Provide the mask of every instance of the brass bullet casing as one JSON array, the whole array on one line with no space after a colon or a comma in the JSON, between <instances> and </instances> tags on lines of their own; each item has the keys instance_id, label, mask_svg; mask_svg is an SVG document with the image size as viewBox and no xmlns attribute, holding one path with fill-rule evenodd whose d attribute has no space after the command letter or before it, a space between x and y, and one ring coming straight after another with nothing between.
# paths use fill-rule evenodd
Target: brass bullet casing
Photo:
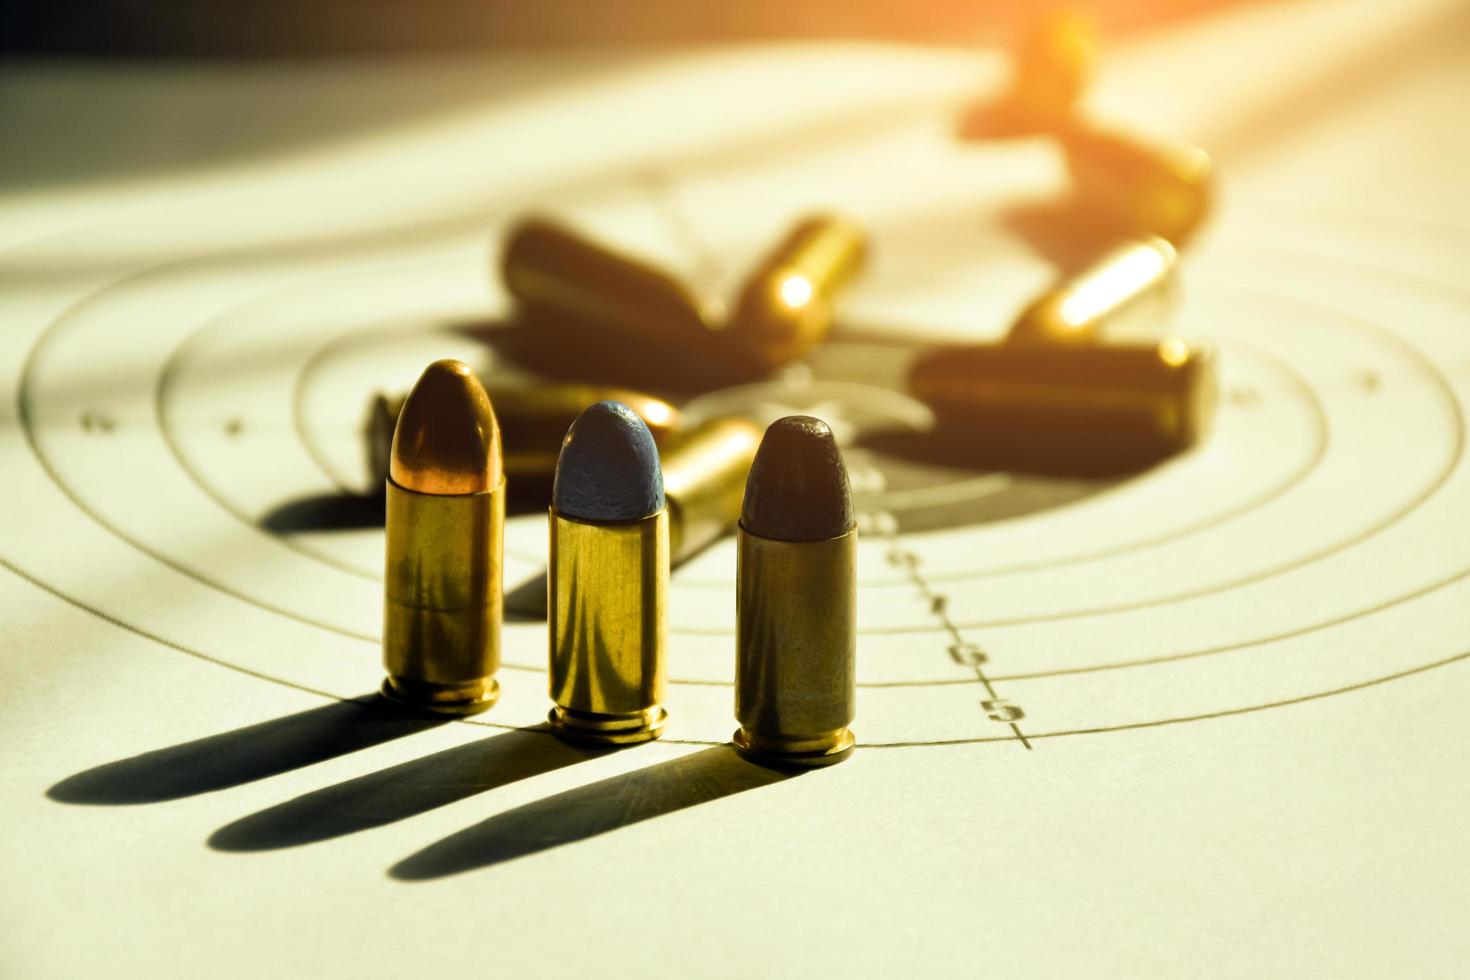
<instances>
[{"instance_id":1,"label":"brass bullet casing","mask_svg":"<svg viewBox=\"0 0 1470 980\"><path fill-rule=\"evenodd\" d=\"M708 305L681 281L653 265L613 251L566 227L541 216L523 219L509 234L502 259L502 277L509 292L532 313L593 325L608 334L644 345L683 345L706 343L711 326Z\"/></svg>"},{"instance_id":2,"label":"brass bullet casing","mask_svg":"<svg viewBox=\"0 0 1470 980\"><path fill-rule=\"evenodd\" d=\"M794 416L779 420L767 430L748 482L741 521L738 528L736 696L735 711L740 727L732 739L737 750L752 761L781 768L828 766L849 757L856 743L850 728L856 707L856 530L847 475L829 428L817 418Z\"/></svg>"},{"instance_id":3,"label":"brass bullet casing","mask_svg":"<svg viewBox=\"0 0 1470 980\"><path fill-rule=\"evenodd\" d=\"M1213 166L1207 152L1186 143L1151 143L1077 123L1063 128L1061 138L1068 166L1079 193L1088 204L1110 215L1127 230L1158 235L1177 246L1187 240L1203 223L1211 210L1213 194Z\"/></svg>"},{"instance_id":4,"label":"brass bullet casing","mask_svg":"<svg viewBox=\"0 0 1470 980\"><path fill-rule=\"evenodd\" d=\"M849 727L855 718L855 596L856 530L826 541L790 542L764 538L738 527L738 615L736 716L741 726L733 742L742 753L758 761L793 767L821 766L838 762L850 755L856 741Z\"/></svg>"},{"instance_id":5,"label":"brass bullet casing","mask_svg":"<svg viewBox=\"0 0 1470 980\"><path fill-rule=\"evenodd\" d=\"M1083 95L1095 72L1098 44L1096 26L1086 15L1077 10L1053 9L1036 18L1023 32L1017 47L1013 98L1017 111L1042 126L1056 124L1067 117Z\"/></svg>"},{"instance_id":6,"label":"brass bullet casing","mask_svg":"<svg viewBox=\"0 0 1470 980\"><path fill-rule=\"evenodd\" d=\"M461 716L490 708L497 699L502 617L502 562L505 492L497 426L489 400L468 367L457 360L431 363L408 396L394 436L387 488L385 589L383 652L387 676L381 692L392 700L424 710Z\"/></svg>"},{"instance_id":7,"label":"brass bullet casing","mask_svg":"<svg viewBox=\"0 0 1470 980\"><path fill-rule=\"evenodd\" d=\"M721 537L738 521L747 477L760 441L760 429L748 420L734 417L713 418L695 428L670 451L663 455L663 480L670 518L671 562L677 566Z\"/></svg>"},{"instance_id":8,"label":"brass bullet casing","mask_svg":"<svg viewBox=\"0 0 1470 980\"><path fill-rule=\"evenodd\" d=\"M762 369L773 369L796 359L827 338L833 322L833 304L837 291L863 269L870 251L867 232L859 223L841 215L812 216L798 223L746 281L726 328L729 340Z\"/></svg>"},{"instance_id":9,"label":"brass bullet casing","mask_svg":"<svg viewBox=\"0 0 1470 980\"><path fill-rule=\"evenodd\" d=\"M1207 431L1213 413L1216 383L1213 351L1209 347L1171 336L1153 344L1063 345L1014 344L958 346L938 349L918 359L909 374L910 390L934 411L940 433L963 437L980 454L1002 444L1021 453L1025 461L1048 466L1104 456L1125 460L1157 458L1191 446Z\"/></svg>"},{"instance_id":10,"label":"brass bullet casing","mask_svg":"<svg viewBox=\"0 0 1470 980\"><path fill-rule=\"evenodd\" d=\"M651 395L622 388L568 383L524 384L486 385L500 428L503 447L503 469L508 479L549 480L554 472L562 438L580 412L599 401L612 400L628 405L643 419L658 446L664 448L674 443L683 423L679 412L672 404ZM405 398L378 394L372 401L366 434L371 485L380 486L387 477L393 432Z\"/></svg>"},{"instance_id":11,"label":"brass bullet casing","mask_svg":"<svg viewBox=\"0 0 1470 980\"><path fill-rule=\"evenodd\" d=\"M980 105L970 111L961 122L960 135L964 138L1008 137L1030 135L1054 129L1070 116L1093 78L1097 57L1097 30L1092 20L1078 10L1055 9L1044 12L1021 27L1012 53L1013 69L1011 89L998 100Z\"/></svg>"},{"instance_id":12,"label":"brass bullet casing","mask_svg":"<svg viewBox=\"0 0 1470 980\"><path fill-rule=\"evenodd\" d=\"M615 745L637 743L658 738L668 717L662 705L666 694L665 617L669 562L669 524L667 510L628 524L591 524L564 517L552 510L548 610L550 638L550 695L555 705L548 719L558 734L573 740Z\"/></svg>"},{"instance_id":13,"label":"brass bullet casing","mask_svg":"<svg viewBox=\"0 0 1470 980\"><path fill-rule=\"evenodd\" d=\"M554 706L548 718L554 732L568 740L611 745L629 744L658 738L664 726L666 603L669 574L669 522L657 450L645 425L625 404L601 401L582 413L567 433L558 462L550 514L550 549L548 574L549 690Z\"/></svg>"},{"instance_id":14,"label":"brass bullet casing","mask_svg":"<svg viewBox=\"0 0 1470 980\"><path fill-rule=\"evenodd\" d=\"M1031 303L1014 322L1007 339L1012 342L1095 343L1106 337L1117 339L1130 334L1139 335L1166 322L1177 299L1177 252L1171 244L1155 235L1119 244L1086 270L1057 284Z\"/></svg>"}]
</instances>

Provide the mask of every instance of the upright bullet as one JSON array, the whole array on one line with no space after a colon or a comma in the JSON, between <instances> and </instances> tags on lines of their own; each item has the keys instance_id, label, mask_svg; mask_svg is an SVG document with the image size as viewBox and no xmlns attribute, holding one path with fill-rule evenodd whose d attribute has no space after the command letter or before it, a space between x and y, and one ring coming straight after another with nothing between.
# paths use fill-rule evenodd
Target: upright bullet
<instances>
[{"instance_id":1,"label":"upright bullet","mask_svg":"<svg viewBox=\"0 0 1470 980\"><path fill-rule=\"evenodd\" d=\"M855 740L849 727L855 715L856 589L856 533L848 476L831 431L824 422L806 415L780 419L767 429L750 472L738 531L736 716L741 726L733 738L737 750L754 761L780 767L813 767L839 762L851 754Z\"/></svg>"},{"instance_id":2,"label":"upright bullet","mask_svg":"<svg viewBox=\"0 0 1470 980\"><path fill-rule=\"evenodd\" d=\"M644 422L624 404L604 400L583 411L566 435L557 465L550 516L550 563L548 572L549 688L554 705L549 720L554 732L570 740L606 744L626 744L656 739L664 727L666 600L669 571L669 522L657 449Z\"/></svg>"},{"instance_id":3,"label":"upright bullet","mask_svg":"<svg viewBox=\"0 0 1470 980\"><path fill-rule=\"evenodd\" d=\"M488 709L497 700L502 614L502 556L505 495L499 431L489 399L467 364L443 359L429 365L407 397L395 428L387 483L385 597L383 648L387 676L382 689L384 696L412 706L441 713L468 714Z\"/></svg>"},{"instance_id":4,"label":"upright bullet","mask_svg":"<svg viewBox=\"0 0 1470 980\"><path fill-rule=\"evenodd\" d=\"M762 370L769 370L792 361L826 339L833 323L835 293L864 268L869 250L866 230L852 219L834 215L809 217L797 224L747 279L725 330L731 342Z\"/></svg>"},{"instance_id":5,"label":"upright bullet","mask_svg":"<svg viewBox=\"0 0 1470 980\"><path fill-rule=\"evenodd\" d=\"M1013 342L1095 343L1105 339L1119 340L1126 333L1162 332L1176 297L1176 250L1166 241L1153 235L1131 240L1111 249L1090 267L1049 289L1023 311L1011 328L1007 339Z\"/></svg>"}]
</instances>

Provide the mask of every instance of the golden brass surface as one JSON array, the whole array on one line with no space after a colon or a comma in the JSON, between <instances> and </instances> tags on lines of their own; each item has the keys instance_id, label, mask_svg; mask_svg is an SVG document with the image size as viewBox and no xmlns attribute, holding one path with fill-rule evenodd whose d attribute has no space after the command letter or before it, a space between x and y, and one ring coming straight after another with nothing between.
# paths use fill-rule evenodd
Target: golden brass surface
<instances>
[{"instance_id":1,"label":"golden brass surface","mask_svg":"<svg viewBox=\"0 0 1470 980\"><path fill-rule=\"evenodd\" d=\"M560 383L486 386L500 429L503 448L502 465L507 478L551 479L564 434L581 411L598 401L613 400L629 405L644 421L661 449L673 443L683 424L678 409L664 400L634 390L606 386ZM404 399L380 394L372 402L366 434L370 475L376 488L387 478L388 460L394 429Z\"/></svg>"},{"instance_id":2,"label":"golden brass surface","mask_svg":"<svg viewBox=\"0 0 1470 980\"><path fill-rule=\"evenodd\" d=\"M851 219L840 216L810 217L797 224L746 281L726 329L729 339L764 368L775 367L795 359L824 340L832 327L834 298L839 289L860 272L867 260L869 245L867 230Z\"/></svg>"},{"instance_id":3,"label":"golden brass surface","mask_svg":"<svg viewBox=\"0 0 1470 980\"><path fill-rule=\"evenodd\" d=\"M1202 149L1185 143L1151 143L1079 124L1064 128L1062 140L1068 165L1080 195L1089 205L1106 212L1128 230L1158 235L1177 245L1188 239L1202 224L1210 212L1213 195L1213 168L1210 158Z\"/></svg>"},{"instance_id":4,"label":"golden brass surface","mask_svg":"<svg viewBox=\"0 0 1470 980\"><path fill-rule=\"evenodd\" d=\"M819 766L839 762L850 754L855 743L849 727L855 716L856 596L856 529L834 539L805 542L776 541L753 534L738 528L736 714L741 727L733 739L736 748L754 761L785 767Z\"/></svg>"},{"instance_id":5,"label":"golden brass surface","mask_svg":"<svg viewBox=\"0 0 1470 980\"><path fill-rule=\"evenodd\" d=\"M622 524L591 524L561 516L550 510L550 561L548 573L549 693L555 705L548 720L557 734L575 741L624 745L658 738L667 716L662 706L666 685L666 600L669 570L669 522L667 509L637 522Z\"/></svg>"},{"instance_id":6,"label":"golden brass surface","mask_svg":"<svg viewBox=\"0 0 1470 980\"><path fill-rule=\"evenodd\" d=\"M522 221L508 236L502 260L502 275L508 291L525 307L578 321L596 324L611 334L642 342L683 344L701 341L710 329L709 305L678 279L651 264L621 254L549 219L534 217Z\"/></svg>"},{"instance_id":7,"label":"golden brass surface","mask_svg":"<svg viewBox=\"0 0 1470 980\"><path fill-rule=\"evenodd\" d=\"M1094 343L1107 336L1115 339L1128 334L1136 335L1166 323L1177 297L1176 250L1162 238L1151 236L1127 242L1113 249L1088 268L1054 286L1026 308L1013 325L1007 339L1014 342L1037 341L1056 343Z\"/></svg>"},{"instance_id":8,"label":"golden brass surface","mask_svg":"<svg viewBox=\"0 0 1470 980\"><path fill-rule=\"evenodd\" d=\"M1079 100L1093 76L1097 57L1097 32L1094 23L1078 10L1053 9L1041 15L1022 33L1015 55L1014 81L1012 98L1015 111L1039 125L1054 124L1067 116Z\"/></svg>"},{"instance_id":9,"label":"golden brass surface","mask_svg":"<svg viewBox=\"0 0 1470 980\"><path fill-rule=\"evenodd\" d=\"M390 453L389 478L402 488L426 494L451 495L485 492L499 485L502 477L498 425L487 394L467 364L455 359L431 362L408 395L397 418Z\"/></svg>"},{"instance_id":10,"label":"golden brass surface","mask_svg":"<svg viewBox=\"0 0 1470 980\"><path fill-rule=\"evenodd\" d=\"M1207 431L1215 402L1215 369L1212 349L1170 336L1155 344L1061 345L1015 344L958 346L936 350L919 359L910 371L910 390L933 410L942 429L966 435L982 450L990 439L1018 442L1037 457L1056 456L1096 449L1143 457L1174 452L1192 445Z\"/></svg>"},{"instance_id":11,"label":"golden brass surface","mask_svg":"<svg viewBox=\"0 0 1470 980\"><path fill-rule=\"evenodd\" d=\"M692 431L663 456L663 480L670 518L671 562L676 566L724 535L739 519L746 480L762 435L761 428L743 418L727 417L708 420Z\"/></svg>"},{"instance_id":12,"label":"golden brass surface","mask_svg":"<svg viewBox=\"0 0 1470 980\"><path fill-rule=\"evenodd\" d=\"M494 676L499 667L502 617L502 560L505 482L490 491L458 495L420 494L389 481L387 485L385 596L383 647L387 677L382 692L394 700L431 711L464 715L489 708L498 697L499 688Z\"/></svg>"}]
</instances>

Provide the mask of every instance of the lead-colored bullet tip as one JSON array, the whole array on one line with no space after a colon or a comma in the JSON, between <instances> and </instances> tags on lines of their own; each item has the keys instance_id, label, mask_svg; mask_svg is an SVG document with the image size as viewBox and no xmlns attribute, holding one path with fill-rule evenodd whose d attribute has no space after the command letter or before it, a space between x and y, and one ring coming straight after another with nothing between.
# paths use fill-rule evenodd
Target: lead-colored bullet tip
<instances>
[{"instance_id":1,"label":"lead-colored bullet tip","mask_svg":"<svg viewBox=\"0 0 1470 980\"><path fill-rule=\"evenodd\" d=\"M587 408L574 422L564 440L554 477L553 506L560 515L582 521L603 523L641 520L658 512L666 505L658 450L644 421L626 405L615 401L601 401Z\"/></svg>"},{"instance_id":2,"label":"lead-colored bullet tip","mask_svg":"<svg viewBox=\"0 0 1470 980\"><path fill-rule=\"evenodd\" d=\"M810 541L834 538L848 533L854 525L850 487L847 472L833 434L826 423L811 416L787 416L769 425L758 449L746 485L741 521L745 531L778 541Z\"/></svg>"},{"instance_id":3,"label":"lead-colored bullet tip","mask_svg":"<svg viewBox=\"0 0 1470 980\"><path fill-rule=\"evenodd\" d=\"M498 487L502 479L502 453L499 428L487 393L468 365L455 359L435 360L424 371L404 402L394 433L390 463L390 479L405 490L434 495L454 495L484 492Z\"/></svg>"}]
</instances>

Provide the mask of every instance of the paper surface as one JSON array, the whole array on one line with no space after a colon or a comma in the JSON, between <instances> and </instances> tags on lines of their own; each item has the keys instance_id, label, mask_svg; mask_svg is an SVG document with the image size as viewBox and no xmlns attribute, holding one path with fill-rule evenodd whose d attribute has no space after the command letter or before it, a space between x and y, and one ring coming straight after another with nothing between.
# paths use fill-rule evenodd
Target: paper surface
<instances>
[{"instance_id":1,"label":"paper surface","mask_svg":"<svg viewBox=\"0 0 1470 980\"><path fill-rule=\"evenodd\" d=\"M3 499L0 516L4 763L0 967L5 976L396 976L446 971L504 976L633 975L1457 975L1467 958L1470 681L1470 478L1463 413L1470 388L1470 196L1463 179L1470 141L1457 122L1467 81L1465 12L1451 5L1320 4L1246 10L1115 53L1098 87L1097 111L1218 146L1224 189L1218 218L1185 259L1177 329L1220 346L1222 391L1214 432L1198 450L1128 479L1089 481L923 467L855 445L872 425L924 425L924 409L901 390L902 360L922 338L994 336L1055 273L1025 220L1066 186L1058 154L1043 141L960 145L951 136L959 108L1002 84L997 58L881 45L779 45L653 55L512 55L488 65L345 65L239 69L12 68L0 112L32 128L0 215ZM529 209L551 209L725 293L794 216L824 207L852 211L870 222L878 251L832 345L777 382L700 397L687 412L819 413L844 437L862 517L858 753L835 769L779 780L732 757L733 542L721 543L674 573L670 602L670 721L664 742L592 757L530 732L546 713L544 623L507 624L502 704L467 723L409 724L370 705L380 674L382 528L337 497L366 479L360 429L372 393L406 387L429 358L461 355L494 370L494 353L453 328L499 317L508 304L491 270L506 223ZM507 528L507 588L534 581L545 561L545 518L523 514ZM1225 99L1237 38L1255 38L1281 92ZM1289 53L1305 47L1309 94L1290 89ZM1195 64L1196 109L1173 76Z\"/></svg>"}]
</instances>

